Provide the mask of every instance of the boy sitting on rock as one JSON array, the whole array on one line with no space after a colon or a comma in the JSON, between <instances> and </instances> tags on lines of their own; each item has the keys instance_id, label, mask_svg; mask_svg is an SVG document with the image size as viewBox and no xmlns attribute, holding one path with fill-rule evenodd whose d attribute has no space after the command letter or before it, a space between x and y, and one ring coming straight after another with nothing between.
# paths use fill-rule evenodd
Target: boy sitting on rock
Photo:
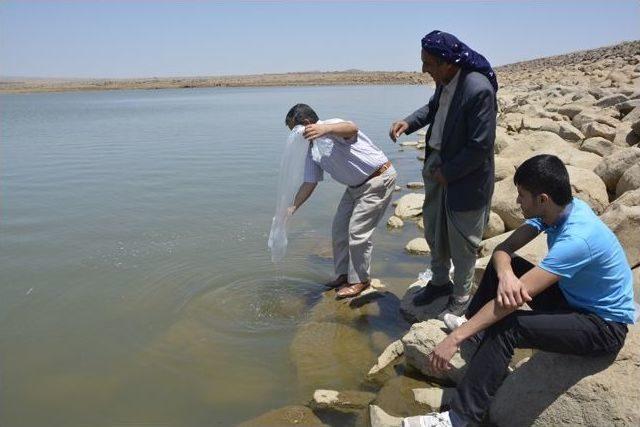
<instances>
[{"instance_id":1,"label":"boy sitting on rock","mask_svg":"<svg viewBox=\"0 0 640 427\"><path fill-rule=\"evenodd\" d=\"M627 332L627 324L634 324L635 315L632 274L621 245L613 233L582 200L572 198L568 172L560 159L550 155L538 155L527 160L516 171L514 179L518 192L517 200L526 219L525 223L497 247L464 317L446 316L444 322L452 331L430 354L430 368L436 371L451 370L450 361L462 342L468 339L478 340L479 344L447 412L403 419L403 426L465 426L482 420L505 376L515 348L533 348L545 351L586 356L596 356L617 353L623 346ZM513 255L542 232L546 232L549 252L537 267ZM525 303L531 307L532 311L516 310Z\"/></svg>"}]
</instances>

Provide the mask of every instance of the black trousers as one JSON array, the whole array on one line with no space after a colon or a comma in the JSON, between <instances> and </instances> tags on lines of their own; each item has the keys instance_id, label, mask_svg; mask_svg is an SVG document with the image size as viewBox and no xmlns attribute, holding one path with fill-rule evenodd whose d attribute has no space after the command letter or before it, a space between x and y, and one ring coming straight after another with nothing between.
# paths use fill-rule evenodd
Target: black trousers
<instances>
[{"instance_id":1,"label":"black trousers","mask_svg":"<svg viewBox=\"0 0 640 427\"><path fill-rule=\"evenodd\" d=\"M493 325L486 330L476 352L470 361L464 377L457 387L457 392L450 405L453 410L464 417L469 421L480 422L489 408L491 400L504 380L508 371L508 365L514 353L514 348L533 348L551 352L589 356L595 356L616 353L622 348L627 332L627 326L621 323L605 321L595 314L577 310L570 307L556 283L535 297L529 304L533 311L517 310ZM471 318L488 302L496 297L498 282L497 274L492 262L490 262L466 313L467 318ZM535 266L522 258L516 257L512 259L512 268L518 278Z\"/></svg>"}]
</instances>

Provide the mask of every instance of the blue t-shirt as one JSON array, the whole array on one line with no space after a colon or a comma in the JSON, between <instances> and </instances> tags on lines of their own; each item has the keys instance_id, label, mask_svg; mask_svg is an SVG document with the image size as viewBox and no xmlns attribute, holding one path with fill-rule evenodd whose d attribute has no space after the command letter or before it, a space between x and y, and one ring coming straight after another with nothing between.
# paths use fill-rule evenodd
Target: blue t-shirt
<instances>
[{"instance_id":1,"label":"blue t-shirt","mask_svg":"<svg viewBox=\"0 0 640 427\"><path fill-rule=\"evenodd\" d=\"M606 320L630 324L634 323L634 313L633 276L622 247L613 232L600 220L586 203L575 198L567 207L560 220L552 226L543 223L541 218L528 219L526 223L540 232L546 232L549 251L538 267L560 277L559 286L569 304L573 307L594 313Z\"/></svg>"}]
</instances>

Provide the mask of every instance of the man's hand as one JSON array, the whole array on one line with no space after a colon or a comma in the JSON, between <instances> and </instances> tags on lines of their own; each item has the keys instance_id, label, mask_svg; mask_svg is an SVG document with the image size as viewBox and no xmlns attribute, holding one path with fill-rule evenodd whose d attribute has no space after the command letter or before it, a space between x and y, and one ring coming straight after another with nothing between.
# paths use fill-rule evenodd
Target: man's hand
<instances>
[{"instance_id":1,"label":"man's hand","mask_svg":"<svg viewBox=\"0 0 640 427\"><path fill-rule=\"evenodd\" d=\"M313 140L323 136L330 132L329 126L322 124L318 124L314 124L306 125L304 132L303 137L308 140Z\"/></svg>"},{"instance_id":2,"label":"man's hand","mask_svg":"<svg viewBox=\"0 0 640 427\"><path fill-rule=\"evenodd\" d=\"M432 353L429 354L429 366L431 371L436 373L450 370L452 367L450 361L458 350L458 345L456 345L451 335L449 335L433 349Z\"/></svg>"},{"instance_id":3,"label":"man's hand","mask_svg":"<svg viewBox=\"0 0 640 427\"><path fill-rule=\"evenodd\" d=\"M395 142L396 142L398 137L404 133L408 128L409 126L407 122L402 120L393 123L390 129L389 134L390 138Z\"/></svg>"},{"instance_id":4,"label":"man's hand","mask_svg":"<svg viewBox=\"0 0 640 427\"><path fill-rule=\"evenodd\" d=\"M531 301L531 298L519 278L512 271L508 271L498 275L499 280L496 301L500 307L509 308L517 308L521 306L525 303Z\"/></svg>"},{"instance_id":5,"label":"man's hand","mask_svg":"<svg viewBox=\"0 0 640 427\"><path fill-rule=\"evenodd\" d=\"M443 186L447 186L447 181L443 174L442 173L441 168L437 168L433 173L432 176L439 184Z\"/></svg>"},{"instance_id":6,"label":"man's hand","mask_svg":"<svg viewBox=\"0 0 640 427\"><path fill-rule=\"evenodd\" d=\"M289 206L287 209L287 217L289 217L293 215L297 209L296 206Z\"/></svg>"}]
</instances>

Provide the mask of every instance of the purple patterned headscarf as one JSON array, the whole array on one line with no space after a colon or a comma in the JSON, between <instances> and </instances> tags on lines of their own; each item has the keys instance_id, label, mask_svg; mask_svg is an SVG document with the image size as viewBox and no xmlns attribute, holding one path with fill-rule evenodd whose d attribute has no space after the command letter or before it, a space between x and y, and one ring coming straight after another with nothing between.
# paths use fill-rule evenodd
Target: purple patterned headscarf
<instances>
[{"instance_id":1,"label":"purple patterned headscarf","mask_svg":"<svg viewBox=\"0 0 640 427\"><path fill-rule=\"evenodd\" d=\"M421 41L422 47L425 51L448 62L456 65L465 70L472 71L476 71L487 77L496 92L498 89L498 84L496 76L490 64L485 57L472 49L451 34L436 30L426 35Z\"/></svg>"}]
</instances>

